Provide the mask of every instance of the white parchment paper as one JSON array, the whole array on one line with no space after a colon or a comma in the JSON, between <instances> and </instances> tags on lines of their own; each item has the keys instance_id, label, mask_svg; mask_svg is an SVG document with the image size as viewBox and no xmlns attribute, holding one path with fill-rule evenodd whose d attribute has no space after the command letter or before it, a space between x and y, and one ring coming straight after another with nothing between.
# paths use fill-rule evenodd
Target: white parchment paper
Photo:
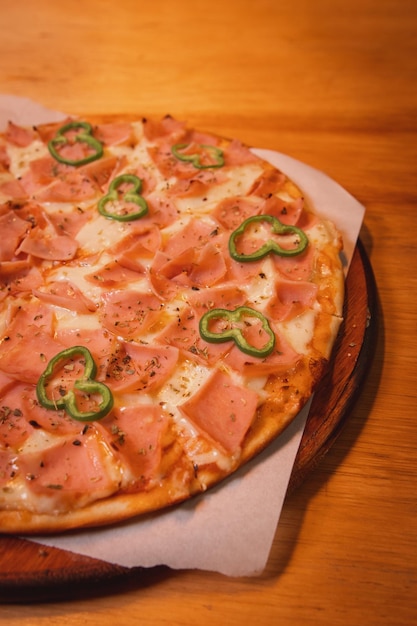
<instances>
[{"instance_id":1,"label":"white parchment paper","mask_svg":"<svg viewBox=\"0 0 417 626\"><path fill-rule=\"evenodd\" d=\"M286 431L262 454L216 488L172 509L115 526L48 537L30 537L34 541L128 567L166 565L174 569L194 568L215 571L231 576L246 576L260 573L265 566L276 531L293 465L302 436L309 409L308 404ZM269 161L283 171L302 188L318 213L334 221L343 236L345 272L347 273L364 215L364 207L340 186L324 174L286 155L269 150L253 149L254 153ZM29 125L63 120L67 114L49 110L27 99L0 94L0 130L10 119L18 124Z\"/></svg>"}]
</instances>

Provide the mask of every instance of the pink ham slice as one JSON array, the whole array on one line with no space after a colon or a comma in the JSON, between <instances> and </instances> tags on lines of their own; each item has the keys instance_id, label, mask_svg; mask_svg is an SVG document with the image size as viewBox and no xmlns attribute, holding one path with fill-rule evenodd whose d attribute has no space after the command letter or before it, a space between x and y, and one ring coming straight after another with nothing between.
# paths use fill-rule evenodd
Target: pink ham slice
<instances>
[{"instance_id":1,"label":"pink ham slice","mask_svg":"<svg viewBox=\"0 0 417 626\"><path fill-rule=\"evenodd\" d=\"M2 348L5 344L3 342L0 354L0 369L12 377L27 383L36 384L50 359L63 349L63 346L56 341L47 333L30 325L26 330L24 336L9 349Z\"/></svg>"},{"instance_id":2,"label":"pink ham slice","mask_svg":"<svg viewBox=\"0 0 417 626\"><path fill-rule=\"evenodd\" d=\"M250 217L257 215L261 212L261 208L262 202L250 200L246 198L234 197L223 199L219 204L218 204L213 214L220 224L231 231L239 227L243 221Z\"/></svg>"},{"instance_id":3,"label":"pink ham slice","mask_svg":"<svg viewBox=\"0 0 417 626\"><path fill-rule=\"evenodd\" d=\"M104 327L113 333L126 339L133 339L148 331L154 323L158 321L162 304L161 300L156 296L152 294L133 291L116 290L105 293L102 298L102 302L99 312L99 316Z\"/></svg>"},{"instance_id":4,"label":"pink ham slice","mask_svg":"<svg viewBox=\"0 0 417 626\"><path fill-rule=\"evenodd\" d=\"M6 140L18 147L26 147L30 145L34 140L36 136L35 132L29 128L25 128L14 123L9 121L5 132L5 136Z\"/></svg>"},{"instance_id":5,"label":"pink ham slice","mask_svg":"<svg viewBox=\"0 0 417 626\"><path fill-rule=\"evenodd\" d=\"M92 436L85 435L78 437L70 436L42 452L42 464L38 452L28 452L22 455L19 460L19 468L21 473L30 483L30 491L42 495L54 494L54 502L61 500L66 507L73 502L78 506L83 501L84 497L94 493L95 499L109 495L117 488L117 477L111 477L106 466L106 457L107 453L101 442Z\"/></svg>"},{"instance_id":6,"label":"pink ham slice","mask_svg":"<svg viewBox=\"0 0 417 626\"><path fill-rule=\"evenodd\" d=\"M295 366L300 356L289 344L276 327L270 321L270 325L275 335L276 342L274 351L268 357L261 357L251 356L243 352L234 344L225 356L224 361L229 367L239 373L243 373L248 375L263 376L273 374L277 374L288 369L288 367Z\"/></svg>"},{"instance_id":7,"label":"pink ham slice","mask_svg":"<svg viewBox=\"0 0 417 626\"><path fill-rule=\"evenodd\" d=\"M0 186L0 192L12 200L16 202L22 202L27 199L27 195L26 191L23 186L18 180L11 178L10 180L3 182Z\"/></svg>"},{"instance_id":8,"label":"pink ham slice","mask_svg":"<svg viewBox=\"0 0 417 626\"><path fill-rule=\"evenodd\" d=\"M78 171L74 171L67 174L63 180L57 179L49 185L41 188L33 194L33 198L40 202L80 202L94 198L98 193L97 187L92 180Z\"/></svg>"},{"instance_id":9,"label":"pink ham slice","mask_svg":"<svg viewBox=\"0 0 417 626\"><path fill-rule=\"evenodd\" d=\"M3 378L3 384L0 390L0 449L7 449L13 451L17 451L31 435L33 428L28 422L23 399L26 393L26 387L22 384L18 384L14 381L5 384L5 378L4 373L1 373L0 378Z\"/></svg>"},{"instance_id":10,"label":"pink ham slice","mask_svg":"<svg viewBox=\"0 0 417 626\"><path fill-rule=\"evenodd\" d=\"M233 453L237 452L252 421L257 405L258 397L256 392L234 383L231 377L219 370L215 370L203 387L186 402L179 407L186 416L213 440L219 444L228 452Z\"/></svg>"},{"instance_id":11,"label":"pink ham slice","mask_svg":"<svg viewBox=\"0 0 417 626\"><path fill-rule=\"evenodd\" d=\"M38 258L53 261L68 261L74 258L78 249L78 242L72 237L65 235L52 235L35 226L30 232L28 236L24 239L16 252L17 254L24 253L31 255Z\"/></svg>"},{"instance_id":12,"label":"pink ham slice","mask_svg":"<svg viewBox=\"0 0 417 626\"><path fill-rule=\"evenodd\" d=\"M81 313L95 312L96 308L95 303L85 296L79 288L73 283L66 280L54 281L41 288L33 290L33 294L43 302L47 303Z\"/></svg>"},{"instance_id":13,"label":"pink ham slice","mask_svg":"<svg viewBox=\"0 0 417 626\"><path fill-rule=\"evenodd\" d=\"M270 299L267 306L268 315L272 317L275 321L279 321L291 318L304 312L313 305L314 300L317 294L318 287L316 284L302 281L291 281L282 279L275 282L275 293Z\"/></svg>"},{"instance_id":14,"label":"pink ham slice","mask_svg":"<svg viewBox=\"0 0 417 626\"><path fill-rule=\"evenodd\" d=\"M224 152L225 166L237 166L251 164L259 162L259 158L252 153L248 147L243 144L239 141L235 139L228 145Z\"/></svg>"},{"instance_id":15,"label":"pink ham slice","mask_svg":"<svg viewBox=\"0 0 417 626\"><path fill-rule=\"evenodd\" d=\"M97 367L97 372L96 379L106 383L106 373L110 363L116 350L117 342L116 338L110 332L105 329L96 329L94 330L86 328L82 329L67 329L57 329L55 338L66 348L82 345L88 348L92 355Z\"/></svg>"},{"instance_id":16,"label":"pink ham slice","mask_svg":"<svg viewBox=\"0 0 417 626\"><path fill-rule=\"evenodd\" d=\"M146 138L151 141L160 140L170 136L175 141L183 140L186 132L186 127L185 123L177 120L168 115L159 121L148 119L144 119L143 122L144 133Z\"/></svg>"},{"instance_id":17,"label":"pink ham slice","mask_svg":"<svg viewBox=\"0 0 417 626\"><path fill-rule=\"evenodd\" d=\"M15 474L15 470L14 459L15 455L6 450L2 450L0 447L0 488L6 486L9 481Z\"/></svg>"},{"instance_id":18,"label":"pink ham slice","mask_svg":"<svg viewBox=\"0 0 417 626\"><path fill-rule=\"evenodd\" d=\"M98 270L85 276L86 280L103 288L111 288L118 287L120 288L138 280L141 276L145 274L145 268L138 263L137 264L135 269L130 269L124 266L118 261L114 261L107 264Z\"/></svg>"},{"instance_id":19,"label":"pink ham slice","mask_svg":"<svg viewBox=\"0 0 417 626\"><path fill-rule=\"evenodd\" d=\"M160 465L162 449L161 444L162 437L167 427L168 421L167 416L159 406L141 404L114 410L111 416L94 425L111 448L115 456L120 458L125 466L132 472L131 484L132 488L139 483L145 489L149 480L155 477L155 472Z\"/></svg>"},{"instance_id":20,"label":"pink ham slice","mask_svg":"<svg viewBox=\"0 0 417 626\"><path fill-rule=\"evenodd\" d=\"M108 123L99 124L93 127L93 134L96 139L105 145L110 146L125 144L129 143L132 139L133 132L132 125L126 122L110 122Z\"/></svg>"},{"instance_id":21,"label":"pink ham slice","mask_svg":"<svg viewBox=\"0 0 417 626\"><path fill-rule=\"evenodd\" d=\"M178 348L171 346L146 346L129 342L123 342L110 360L106 373L105 382L114 393L133 392L151 393L166 382L168 378L173 372L178 360Z\"/></svg>"},{"instance_id":22,"label":"pink ham slice","mask_svg":"<svg viewBox=\"0 0 417 626\"><path fill-rule=\"evenodd\" d=\"M277 192L283 185L286 179L285 175L272 168L263 172L256 180L249 191L249 195L254 195L266 198Z\"/></svg>"},{"instance_id":23,"label":"pink ham slice","mask_svg":"<svg viewBox=\"0 0 417 626\"><path fill-rule=\"evenodd\" d=\"M20 243L30 228L30 225L26 221L22 219L13 211L8 211L8 212L0 216L0 233L7 233L7 237L3 236L0 239L0 261L9 261L13 260L17 249Z\"/></svg>"},{"instance_id":24,"label":"pink ham slice","mask_svg":"<svg viewBox=\"0 0 417 626\"><path fill-rule=\"evenodd\" d=\"M199 331L199 315L191 308L187 307L176 319L166 326L162 332L156 336L156 341L163 345L166 344L177 347L187 359L206 364L213 365L230 349L230 345L226 343L214 344L208 343L201 338Z\"/></svg>"}]
</instances>

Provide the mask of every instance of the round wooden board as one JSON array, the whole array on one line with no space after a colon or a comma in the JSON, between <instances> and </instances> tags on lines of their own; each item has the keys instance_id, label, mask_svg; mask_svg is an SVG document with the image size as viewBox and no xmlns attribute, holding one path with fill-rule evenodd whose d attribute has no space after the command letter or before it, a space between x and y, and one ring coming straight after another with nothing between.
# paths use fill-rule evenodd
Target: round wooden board
<instances>
[{"instance_id":1,"label":"round wooden board","mask_svg":"<svg viewBox=\"0 0 417 626\"><path fill-rule=\"evenodd\" d=\"M376 341L376 289L372 269L363 247L359 241L354 254L346 283L344 322L338 337L329 371L314 398L291 477L289 489L292 490L299 486L335 441L357 398L371 361ZM131 569L53 548L45 548L36 543L13 536L0 536L0 602L28 602L77 597L98 593L112 593L128 584L139 586L150 584L158 577L169 575L168 568L161 567L148 570L140 568Z\"/></svg>"}]
</instances>

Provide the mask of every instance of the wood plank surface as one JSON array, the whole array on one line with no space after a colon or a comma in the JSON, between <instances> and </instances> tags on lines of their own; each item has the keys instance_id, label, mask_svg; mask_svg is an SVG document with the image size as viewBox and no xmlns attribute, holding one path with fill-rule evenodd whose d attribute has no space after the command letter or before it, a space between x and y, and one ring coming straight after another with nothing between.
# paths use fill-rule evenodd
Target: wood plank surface
<instances>
[{"instance_id":1,"label":"wood plank surface","mask_svg":"<svg viewBox=\"0 0 417 626\"><path fill-rule=\"evenodd\" d=\"M417 4L412 0L314 0L211 0L152 0L87 0L79 4L65 0L1 0L0 5L0 92L33 98L50 107L75 114L172 115L226 136L235 136L250 145L281 151L328 173L367 207L361 238L376 278L379 306L378 341L366 383L343 431L320 463L287 498L265 572L257 577L231 579L212 572L153 570L126 582L117 581L105 594L90 594L87 582L71 600L22 604L15 600L0 605L0 623L25 625L168 624L254 624L408 626L417 622L416 420L417 286L416 228L417 224Z\"/></svg>"}]
</instances>

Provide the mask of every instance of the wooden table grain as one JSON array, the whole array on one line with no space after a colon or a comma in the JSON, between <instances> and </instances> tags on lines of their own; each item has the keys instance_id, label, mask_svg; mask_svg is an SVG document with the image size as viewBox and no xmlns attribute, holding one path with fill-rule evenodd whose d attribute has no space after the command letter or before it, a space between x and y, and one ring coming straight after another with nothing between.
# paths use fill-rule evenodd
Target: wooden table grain
<instances>
[{"instance_id":1,"label":"wooden table grain","mask_svg":"<svg viewBox=\"0 0 417 626\"><path fill-rule=\"evenodd\" d=\"M88 595L88 589L72 600L0 605L0 622L23 625L109 625L115 623L157 625L255 624L409 626L417 622L417 500L416 496L417 402L417 245L417 6L414 0L255 0L85 0L79 4L69 0L0 0L0 92L33 98L49 107L75 114L173 115L201 128L239 138L250 145L282 151L328 173L367 207L361 238L375 273L379 299L379 339L363 391L342 433L320 464L286 500L267 566L259 577L229 578L211 572L154 570L120 585L115 582L113 593Z\"/></svg>"}]
</instances>

